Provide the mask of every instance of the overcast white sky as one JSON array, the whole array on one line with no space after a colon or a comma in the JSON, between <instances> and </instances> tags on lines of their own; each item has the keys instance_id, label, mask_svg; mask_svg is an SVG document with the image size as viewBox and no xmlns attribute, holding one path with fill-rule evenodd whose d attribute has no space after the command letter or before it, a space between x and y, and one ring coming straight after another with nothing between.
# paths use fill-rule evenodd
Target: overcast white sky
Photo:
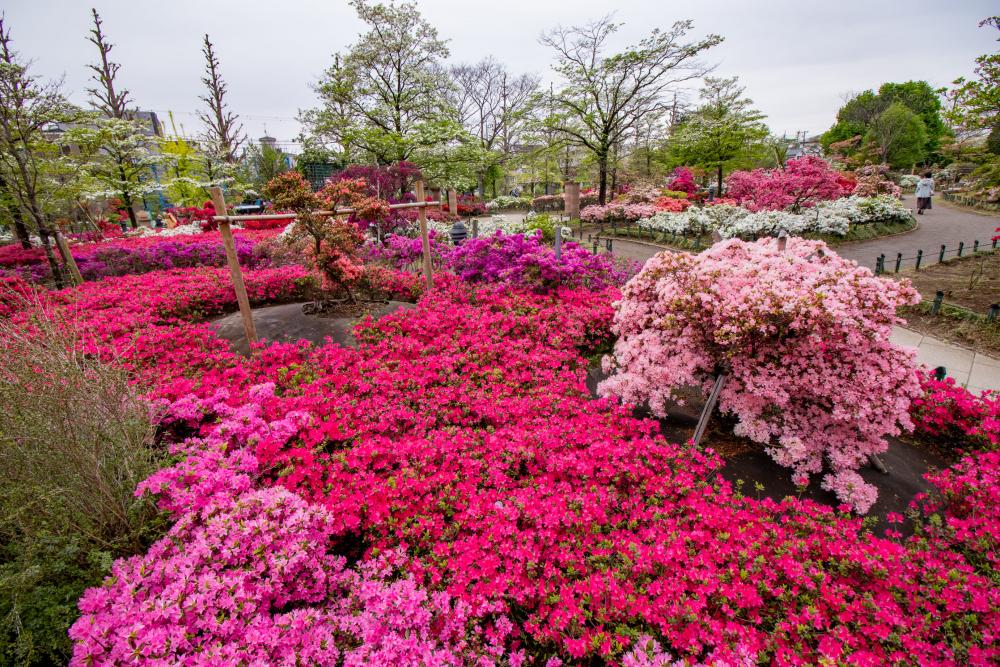
<instances>
[{"instance_id":1,"label":"overcast white sky","mask_svg":"<svg viewBox=\"0 0 1000 667\"><path fill-rule=\"evenodd\" d=\"M614 7L616 19L625 24L615 39L620 46L636 42L655 27L668 28L675 20L693 19L697 36L712 32L725 36L725 43L707 53L706 60L718 64L717 75L738 76L775 133L820 132L831 124L845 92L876 87L883 82L925 79L937 87L971 71L975 56L997 49L996 30L977 27L978 21L1000 10L996 0L837 0L818 2L810 0L696 0L675 1L515 0L480 2L465 0L419 0L420 10L449 42L453 62L472 62L492 53L516 72L531 71L551 80L551 52L537 43L540 32L560 23L569 25L600 17ZM332 61L332 54L353 42L363 26L345 0L167 0L93 0L116 47L112 56L123 65L120 76L140 108L156 110L164 119L170 110L187 135L200 130L192 112L198 107L203 63L200 45L206 31L216 46L234 110L241 115L251 138L267 132L283 142L292 142L298 133L297 111L316 103L310 86ZM85 103L88 72L84 65L95 60L96 49L85 39L90 25L90 3L78 0L6 0L1 4L18 51L34 61L37 74L64 77L71 99Z\"/></svg>"}]
</instances>

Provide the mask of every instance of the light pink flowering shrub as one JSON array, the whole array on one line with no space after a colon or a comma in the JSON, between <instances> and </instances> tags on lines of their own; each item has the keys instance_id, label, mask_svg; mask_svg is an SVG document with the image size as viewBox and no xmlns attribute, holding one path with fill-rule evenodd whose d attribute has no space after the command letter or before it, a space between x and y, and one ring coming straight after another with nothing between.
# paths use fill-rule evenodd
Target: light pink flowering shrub
<instances>
[{"instance_id":1,"label":"light pink flowering shrub","mask_svg":"<svg viewBox=\"0 0 1000 667\"><path fill-rule=\"evenodd\" d=\"M655 414L663 415L676 389L689 384L707 388L716 372L727 372L730 377L720 397L719 409L738 418L737 433L762 444L779 464L792 468L798 485L829 468L822 485L863 514L872 506L877 492L855 472L869 455L886 450L885 437L913 427L908 412L912 400L921 393L912 353L889 343L890 328L901 320L894 314L898 306L916 303L919 295L907 284L882 279L831 252L824 243L792 238L783 253L772 238L750 243L734 240L721 243L699 255L664 253L654 256L626 286L617 308L613 330L620 337L605 367L616 372L601 385L601 391L633 404L648 402Z\"/></svg>"}]
</instances>

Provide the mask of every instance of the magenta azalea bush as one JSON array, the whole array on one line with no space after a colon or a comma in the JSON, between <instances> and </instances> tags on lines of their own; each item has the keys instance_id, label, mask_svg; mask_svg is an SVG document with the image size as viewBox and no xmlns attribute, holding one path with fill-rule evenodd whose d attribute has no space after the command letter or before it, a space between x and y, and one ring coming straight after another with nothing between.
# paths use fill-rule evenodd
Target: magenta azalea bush
<instances>
[{"instance_id":1,"label":"magenta azalea bush","mask_svg":"<svg viewBox=\"0 0 1000 667\"><path fill-rule=\"evenodd\" d=\"M221 237L216 232L166 237L151 236L114 239L71 246L71 252L84 279L89 280L175 268L225 265L226 259ZM0 275L17 276L30 281L42 283L50 279L50 269L41 249L23 250L12 246L10 251L0 254ZM234 245L241 264L250 268L268 263L265 253L257 251L265 247L261 242L273 236L273 232L259 231L238 231L234 236Z\"/></svg>"},{"instance_id":2,"label":"magenta azalea bush","mask_svg":"<svg viewBox=\"0 0 1000 667\"><path fill-rule=\"evenodd\" d=\"M465 281L476 283L502 283L536 291L547 291L560 287L600 290L612 285L620 285L626 280L626 273L615 265L611 257L592 253L575 242L564 242L561 251L561 258L557 261L553 249L542 240L541 234L509 235L499 231L492 236L470 239L447 253L446 265Z\"/></svg>"},{"instance_id":3,"label":"magenta azalea bush","mask_svg":"<svg viewBox=\"0 0 1000 667\"><path fill-rule=\"evenodd\" d=\"M999 659L1000 589L976 530L996 528L1000 512L986 489L1000 462L986 457L962 468L915 512L931 512L913 537L874 535L857 517L802 499L760 500L738 493L718 474L723 463L714 453L667 441L654 420L640 419L613 400L592 398L586 386L587 356L608 345L618 290L557 288L540 294L515 282L468 283L443 270L415 307L357 327L358 348L267 343L248 358L235 353L200 320L236 307L224 269L199 268L130 275L36 296L76 330L81 350L127 368L166 414L160 432L174 463L141 485L175 521L172 531L146 553L115 563L112 576L81 599L82 615L73 628L74 664L414 664L541 665L965 664L988 665ZM296 300L314 278L303 266L247 270L246 283L254 304ZM28 326L24 282L4 280L0 311L13 324ZM841 290L803 269L804 279L821 288L831 311L847 320L859 313ZM859 273L850 275L880 321L891 299ZM793 299L795 318L784 324L795 333L823 307ZM731 282L753 304L750 274L719 262ZM871 322L863 318L850 338L861 349ZM763 318L747 307L747 318L768 332L778 317ZM776 261L761 252L762 277L779 275ZM796 265L810 255L793 240L787 262ZM733 347L751 336L738 328L721 332ZM794 369L813 362L801 359L802 346L787 344ZM872 420L889 413L871 391ZM779 295L777 279L763 283L765 294ZM715 312L708 292L702 310Z\"/></svg>"},{"instance_id":4,"label":"magenta azalea bush","mask_svg":"<svg viewBox=\"0 0 1000 667\"><path fill-rule=\"evenodd\" d=\"M841 182L839 173L832 169L826 161L818 157L806 156L788 161L784 169L741 171L733 172L727 179L726 197L737 200L738 204L751 211L772 210L785 210L796 212L813 206L821 201L837 199L851 194Z\"/></svg>"},{"instance_id":5,"label":"magenta azalea bush","mask_svg":"<svg viewBox=\"0 0 1000 667\"><path fill-rule=\"evenodd\" d=\"M823 474L823 486L863 514L875 501L877 491L856 472L869 456L886 450L886 436L913 429L909 414L910 404L920 393L913 354L888 342L892 326L902 321L895 315L898 306L915 304L920 297L908 284L875 277L870 271L834 254L824 243L792 238L783 252L773 238L750 243L730 239L698 255L663 252L653 258L624 288L612 328L619 338L604 366L615 373L601 385L601 391L633 404L648 403L655 414L663 415L676 390L688 384L706 388L718 372L730 376L720 396L719 409L738 418L736 433L763 444L778 463L793 469L795 483L805 486L811 474Z\"/></svg>"}]
</instances>

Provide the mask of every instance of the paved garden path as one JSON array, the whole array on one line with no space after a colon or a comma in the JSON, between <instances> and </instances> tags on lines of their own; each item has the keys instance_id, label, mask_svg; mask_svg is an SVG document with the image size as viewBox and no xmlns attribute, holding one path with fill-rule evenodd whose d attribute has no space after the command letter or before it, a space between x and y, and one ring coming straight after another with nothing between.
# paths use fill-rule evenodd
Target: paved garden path
<instances>
[{"instance_id":1,"label":"paved garden path","mask_svg":"<svg viewBox=\"0 0 1000 667\"><path fill-rule=\"evenodd\" d=\"M947 247L947 257L955 257L960 240L965 243L965 252L971 252L975 240L979 240L981 245L989 245L1000 224L1000 216L976 213L955 207L936 199L932 211L918 218L921 224L916 230L902 235L843 245L837 248L837 252L842 256L874 269L877 257L884 252L886 256L886 270L893 271L897 252L902 252L905 258L913 258L921 248L924 252L922 266L938 262L941 244ZM988 389L1000 390L1000 360L907 329L895 328L892 340L898 344L917 348L917 361L931 368L944 366L949 377L977 392ZM664 249L652 244L616 239L612 242L614 254L643 262ZM505 214L506 219L521 220L524 214ZM903 200L911 208L915 206L914 197L908 196ZM904 262L904 268L913 268L913 259Z\"/></svg>"},{"instance_id":2,"label":"paved garden path","mask_svg":"<svg viewBox=\"0 0 1000 667\"><path fill-rule=\"evenodd\" d=\"M983 246L988 246L1000 225L1000 216L978 213L958 208L936 198L933 210L917 219L921 224L916 230L900 235L841 245L835 249L840 255L873 269L879 254L886 254L886 271L893 272L897 253L902 252L904 257L903 268L912 268L918 250L923 250L922 266L938 262L941 245L946 245L946 258L956 256L959 243L964 242L963 253L971 253L976 239ZM615 239L612 246L616 254L644 262L662 249L654 245ZM911 209L915 204L914 198L908 196L903 200Z\"/></svg>"}]
</instances>

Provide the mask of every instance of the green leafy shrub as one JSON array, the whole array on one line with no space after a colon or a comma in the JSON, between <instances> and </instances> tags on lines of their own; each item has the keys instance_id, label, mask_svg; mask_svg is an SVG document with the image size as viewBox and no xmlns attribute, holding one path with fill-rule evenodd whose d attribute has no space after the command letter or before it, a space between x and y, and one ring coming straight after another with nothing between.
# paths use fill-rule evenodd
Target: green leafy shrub
<instances>
[{"instance_id":1,"label":"green leafy shrub","mask_svg":"<svg viewBox=\"0 0 1000 667\"><path fill-rule=\"evenodd\" d=\"M66 632L78 615L76 603L85 588L99 584L114 559L143 551L167 526L151 501L133 497L136 485L159 467L162 456L152 448L154 428L150 406L139 398L124 372L77 352L78 347L65 322L48 320L39 310L26 326L0 320L0 440L0 664L28 665L67 663L71 648Z\"/></svg>"}]
</instances>

